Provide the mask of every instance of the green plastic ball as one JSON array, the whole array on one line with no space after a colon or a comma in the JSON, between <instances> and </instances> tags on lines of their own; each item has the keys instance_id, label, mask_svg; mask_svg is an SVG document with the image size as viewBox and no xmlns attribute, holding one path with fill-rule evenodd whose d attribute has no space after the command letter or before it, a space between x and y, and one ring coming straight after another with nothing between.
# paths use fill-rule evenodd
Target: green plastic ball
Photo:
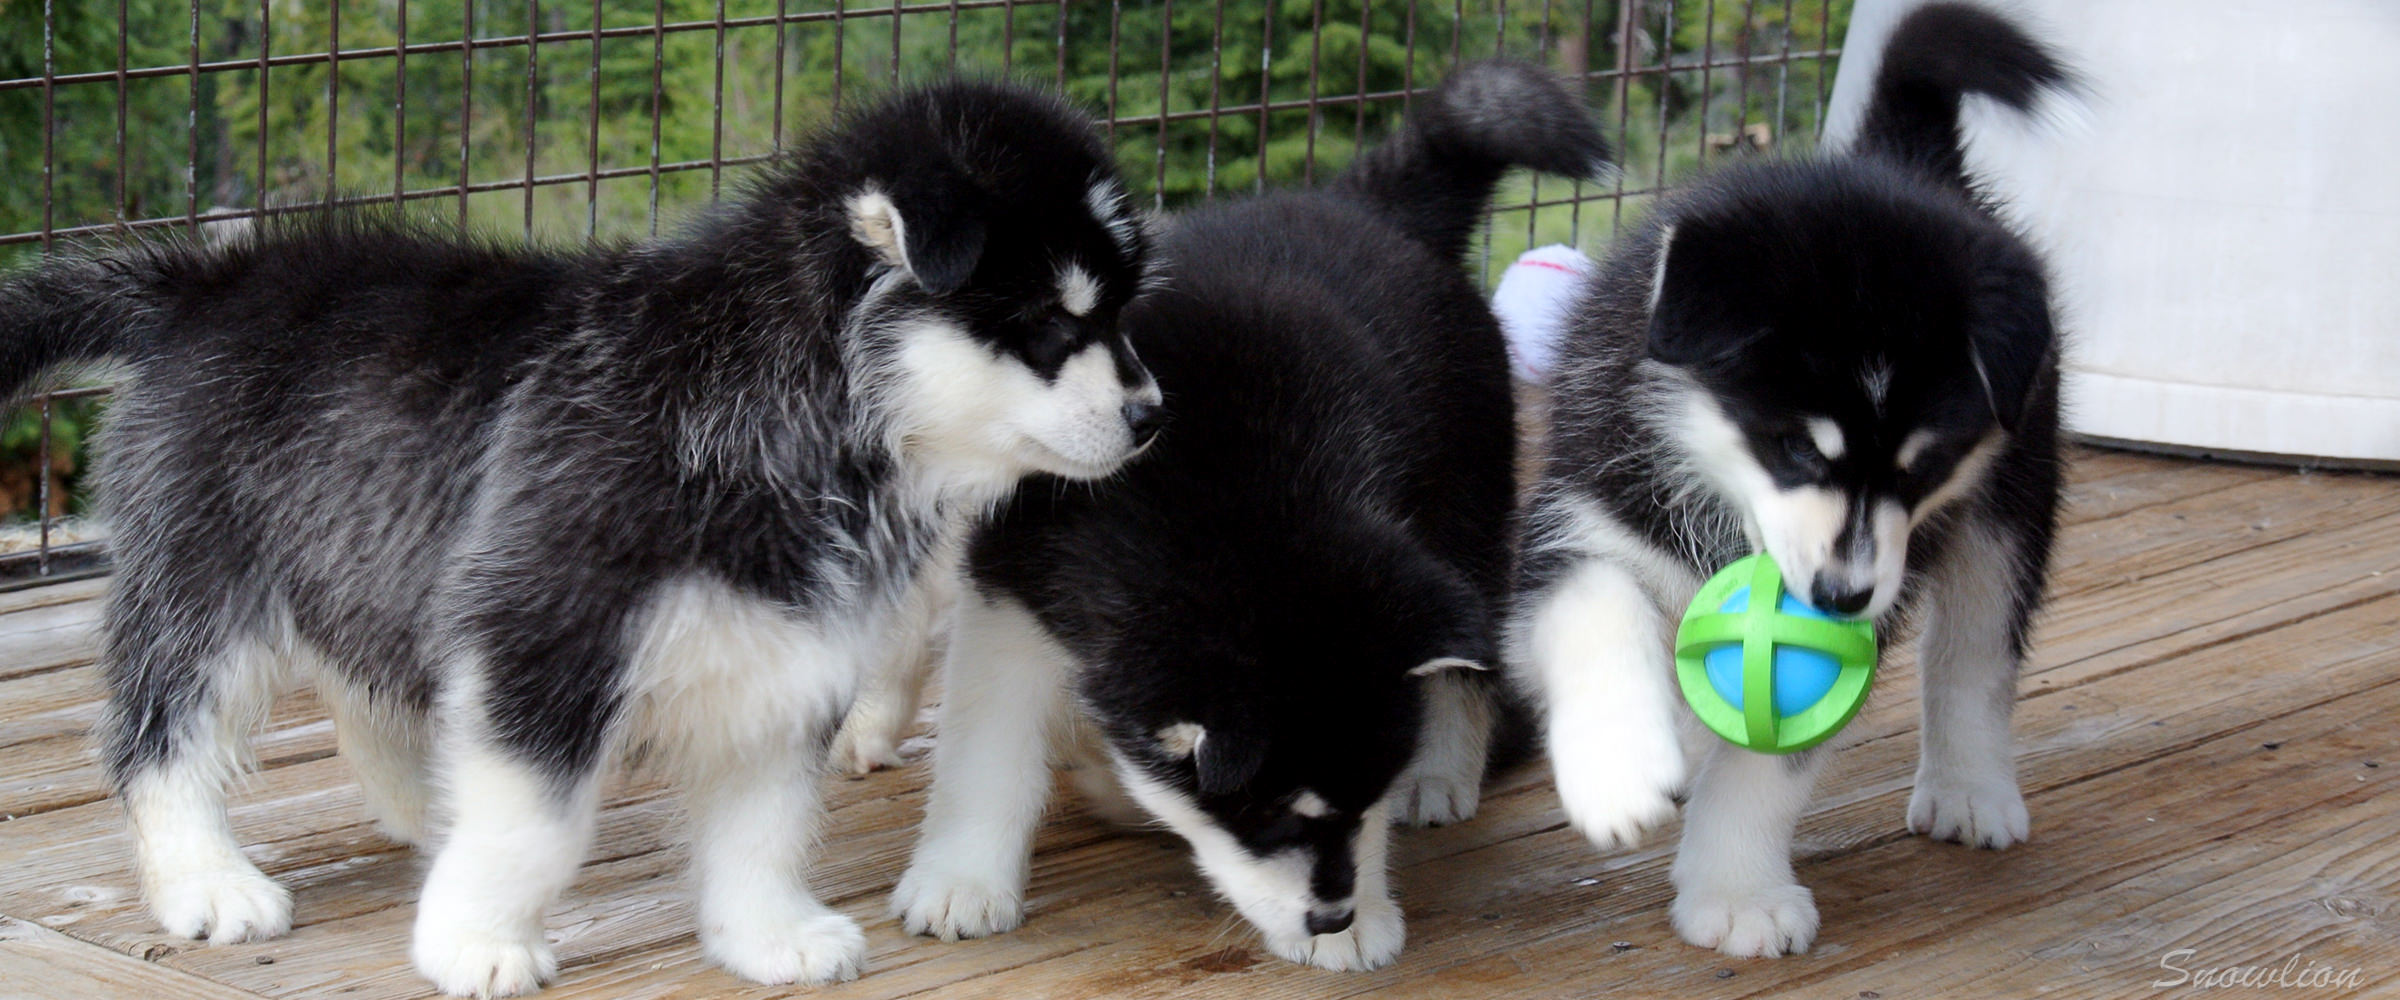
<instances>
[{"instance_id":1,"label":"green plastic ball","mask_svg":"<svg viewBox=\"0 0 2400 1000\"><path fill-rule=\"evenodd\" d=\"M1742 558L1717 573L1701 587L1682 619L1674 644L1678 679L1684 698L1704 724L1727 741L1757 752L1783 754L1807 749L1829 739L1852 719L1865 701L1879 654L1870 622L1838 618L1811 607L1786 591L1776 564L1763 553Z\"/></svg>"}]
</instances>

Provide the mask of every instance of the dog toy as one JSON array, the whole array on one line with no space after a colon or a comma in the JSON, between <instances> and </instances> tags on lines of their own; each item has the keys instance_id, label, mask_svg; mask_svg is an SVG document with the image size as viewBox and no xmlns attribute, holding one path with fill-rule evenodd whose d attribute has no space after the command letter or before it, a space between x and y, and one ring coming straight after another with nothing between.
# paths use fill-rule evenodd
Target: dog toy
<instances>
[{"instance_id":1,"label":"dog toy","mask_svg":"<svg viewBox=\"0 0 2400 1000\"><path fill-rule=\"evenodd\" d=\"M1566 329L1572 319L1592 265L1590 260L1572 247L1554 244L1527 251L1506 269L1493 293L1492 309L1503 330L1514 374L1522 382L1539 386L1548 380Z\"/></svg>"},{"instance_id":2,"label":"dog toy","mask_svg":"<svg viewBox=\"0 0 2400 1000\"><path fill-rule=\"evenodd\" d=\"M1869 621L1838 618L1813 608L1786 591L1777 565L1764 553L1743 557L1717 573L1702 586L1682 619L1675 641L1677 674L1684 697L1704 724L1727 741L1757 752L1783 754L1807 749L1829 738L1853 718L1865 700L1877 660L1877 644Z\"/></svg>"}]
</instances>

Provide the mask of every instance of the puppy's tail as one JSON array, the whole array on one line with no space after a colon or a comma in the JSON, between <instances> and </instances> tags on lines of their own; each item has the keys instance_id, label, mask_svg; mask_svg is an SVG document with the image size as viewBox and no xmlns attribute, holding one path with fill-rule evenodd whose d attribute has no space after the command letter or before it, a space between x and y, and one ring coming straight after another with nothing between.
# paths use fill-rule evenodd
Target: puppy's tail
<instances>
[{"instance_id":1,"label":"puppy's tail","mask_svg":"<svg viewBox=\"0 0 2400 1000\"><path fill-rule=\"evenodd\" d=\"M1970 94L1986 95L2020 113L2029 113L2041 91L2073 88L2074 76L2051 50L2002 15L1970 3L1931 3L1908 15L1890 36L1853 152L1907 164L1961 190L1967 188L1958 122L1961 97Z\"/></svg>"},{"instance_id":2,"label":"puppy's tail","mask_svg":"<svg viewBox=\"0 0 2400 1000\"><path fill-rule=\"evenodd\" d=\"M1534 65L1496 59L1462 67L1412 109L1399 132L1361 154L1336 183L1334 190L1374 207L1442 255L1453 260L1463 253L1475 223L1482 217L1497 181L1510 167L1519 166L1580 178L1594 178L1613 169L1610 148L1581 103L1556 76Z\"/></svg>"},{"instance_id":3,"label":"puppy's tail","mask_svg":"<svg viewBox=\"0 0 2400 1000\"><path fill-rule=\"evenodd\" d=\"M59 366L99 360L119 353L128 335L144 323L143 295L129 275L133 261L61 254L28 271L0 279L0 402L14 402L28 391L37 377Z\"/></svg>"}]
</instances>

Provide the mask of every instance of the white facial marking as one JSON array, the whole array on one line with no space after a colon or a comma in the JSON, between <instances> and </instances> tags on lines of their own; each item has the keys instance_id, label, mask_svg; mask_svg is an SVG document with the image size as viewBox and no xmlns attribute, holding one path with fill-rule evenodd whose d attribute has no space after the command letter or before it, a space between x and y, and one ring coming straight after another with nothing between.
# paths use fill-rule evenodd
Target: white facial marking
<instances>
[{"instance_id":1,"label":"white facial marking","mask_svg":"<svg viewBox=\"0 0 2400 1000\"><path fill-rule=\"evenodd\" d=\"M1263 857L1255 856L1184 793L1155 780L1121 755L1113 755L1117 774L1135 801L1192 845L1195 862L1210 882L1260 933L1269 950L1288 960L1334 970L1359 970L1385 966L1397 956L1405 937L1401 915L1390 899L1388 887L1388 805L1380 801L1360 814L1361 825L1350 846L1357 876L1352 897L1345 901L1313 899L1312 878L1313 860L1305 850L1287 850ZM1346 903L1355 908L1353 927L1334 934L1311 935L1305 923L1311 906Z\"/></svg>"},{"instance_id":2,"label":"white facial marking","mask_svg":"<svg viewBox=\"0 0 2400 1000\"><path fill-rule=\"evenodd\" d=\"M1653 272L1653 279L1648 298L1647 308L1654 312L1660 303L1667 274L1670 250L1675 233L1675 226L1669 225L1663 229L1660 238L1659 249Z\"/></svg>"},{"instance_id":3,"label":"white facial marking","mask_svg":"<svg viewBox=\"0 0 2400 1000\"><path fill-rule=\"evenodd\" d=\"M1819 572L1831 569L1837 577L1855 571L1848 565L1859 553L1834 551L1847 523L1852 498L1847 492L1815 485L1781 489L1757 462L1745 442L1745 436L1705 392L1694 388L1686 391L1686 403L1674 428L1693 467L1742 511L1751 542L1770 553L1793 593L1804 594ZM1870 612L1886 609L1897 594L1899 575L1897 562L1888 578L1879 571ZM1884 560L1879 529L1873 562L1879 567ZM1900 532L1896 558L1905 557L1905 529Z\"/></svg>"},{"instance_id":4,"label":"white facial marking","mask_svg":"<svg viewBox=\"0 0 2400 1000\"><path fill-rule=\"evenodd\" d=\"M851 232L859 242L875 252L887 264L897 267L906 267L905 227L896 205L881 191L869 189L849 198L847 202Z\"/></svg>"},{"instance_id":5,"label":"white facial marking","mask_svg":"<svg viewBox=\"0 0 2400 1000\"><path fill-rule=\"evenodd\" d=\"M925 317L900 326L896 364L902 374L890 400L902 452L938 471L940 478L987 490L1004 490L1028 472L1045 472L1079 480L1107 475L1134 454L1135 442L1123 410L1131 401L1156 405L1161 399L1154 381L1125 387L1107 343L1097 340L1066 360L1048 381L1012 355L996 352L974 340L954 323Z\"/></svg>"},{"instance_id":6,"label":"white facial marking","mask_svg":"<svg viewBox=\"0 0 2400 1000\"><path fill-rule=\"evenodd\" d=\"M1309 818L1321 818L1332 813L1333 809L1323 798L1311 790L1304 790L1295 797L1290 806L1291 811L1298 815Z\"/></svg>"},{"instance_id":7,"label":"white facial marking","mask_svg":"<svg viewBox=\"0 0 2400 1000\"><path fill-rule=\"evenodd\" d=\"M1896 452L1895 461L1896 468L1902 471L1909 471L1927 447L1931 446L1938 438L1933 432L1928 430L1916 430L1906 437Z\"/></svg>"},{"instance_id":8,"label":"white facial marking","mask_svg":"<svg viewBox=\"0 0 2400 1000\"><path fill-rule=\"evenodd\" d=\"M1805 422L1812 441L1822 456L1828 460L1839 460L1845 453L1845 439L1839 424L1827 417L1811 417Z\"/></svg>"},{"instance_id":9,"label":"white facial marking","mask_svg":"<svg viewBox=\"0 0 2400 1000\"><path fill-rule=\"evenodd\" d=\"M1061 305L1069 314L1079 317L1088 315L1095 307L1099 299L1100 289L1098 281L1080 266L1069 264L1059 272L1058 281Z\"/></svg>"},{"instance_id":10,"label":"white facial marking","mask_svg":"<svg viewBox=\"0 0 2400 1000\"><path fill-rule=\"evenodd\" d=\"M1196 754L1205 736L1205 730L1198 723L1180 722L1162 728L1155 734L1162 751L1171 757L1186 758Z\"/></svg>"},{"instance_id":11,"label":"white facial marking","mask_svg":"<svg viewBox=\"0 0 2400 1000\"><path fill-rule=\"evenodd\" d=\"M1491 667L1470 659L1459 657L1437 657L1411 668L1408 672L1410 676L1423 677L1449 670L1488 671Z\"/></svg>"}]
</instances>

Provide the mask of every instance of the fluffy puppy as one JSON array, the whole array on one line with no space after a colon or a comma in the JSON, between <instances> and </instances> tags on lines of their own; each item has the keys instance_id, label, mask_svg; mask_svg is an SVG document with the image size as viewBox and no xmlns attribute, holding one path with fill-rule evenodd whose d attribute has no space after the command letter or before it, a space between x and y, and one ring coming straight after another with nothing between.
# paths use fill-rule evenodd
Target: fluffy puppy
<instances>
[{"instance_id":1,"label":"fluffy puppy","mask_svg":"<svg viewBox=\"0 0 2400 1000\"><path fill-rule=\"evenodd\" d=\"M268 226L223 246L149 245L57 259L0 286L0 386L12 391L59 362L115 356L132 371L106 432L99 475L120 569L106 614L104 758L131 820L144 896L169 932L221 942L270 937L290 926L291 895L244 857L227 820L223 790L278 679L296 668L319 683L373 811L395 838L438 846L416 913L414 965L443 992L489 996L529 992L556 972L542 918L587 851L604 767L619 747L637 746L687 793L704 951L739 976L763 982L819 982L854 977L865 952L859 927L815 899L805 882L825 743L922 567L1029 472L1068 481L1108 473L1142 446L1156 423L1158 391L1115 326L1147 253L1089 121L1054 98L1005 86L951 83L898 93L827 129L748 194L668 239L571 251L507 247L364 219Z\"/></svg>"},{"instance_id":2,"label":"fluffy puppy","mask_svg":"<svg viewBox=\"0 0 2400 1000\"><path fill-rule=\"evenodd\" d=\"M1607 149L1576 100L1539 68L1497 62L1464 69L1416 105L1404 127L1327 188L1217 204L1174 219L1160 239L1167 284L1127 307L1126 329L1169 393L1170 424L1147 454L1101 484L1035 479L972 542L949 656L927 822L893 905L911 931L958 939L1008 930L1021 922L1032 835L1052 783L1045 762L1053 730L1084 728L1138 807L1189 841L1201 870L1284 958L1339 970L1378 967L1395 958L1405 933L1386 879L1387 822L1444 823L1472 815L1501 705L1483 671L1494 665L1496 617L1506 589L1514 448L1511 391L1501 333L1459 260L1496 182L1512 164L1583 176L1602 168Z\"/></svg>"},{"instance_id":3,"label":"fluffy puppy","mask_svg":"<svg viewBox=\"0 0 2400 1000\"><path fill-rule=\"evenodd\" d=\"M1907 819L1912 830L1996 849L2024 839L2028 821L2016 780L2008 724L2029 619L2039 602L2059 498L2057 343L2042 262L1965 179L1956 118L1962 95L1982 94L2020 111L2068 77L2046 49L2006 20L1970 5L1932 4L1906 18L1887 48L1861 135L1847 155L1740 166L1677 195L1612 253L1564 344L1547 462L1524 522L1522 576L1505 648L1523 686L1543 707L1559 795L1571 821L1601 848L1624 846L1672 814L1688 768L1678 743L1670 645L1675 622L1705 576L1741 555L1762 549L1776 560L1795 595L1831 612L1874 618L1893 641L1921 607L1924 753ZM1789 841L1826 751L1777 758L1717 744L1692 785L1674 880L1673 926L1687 942L1749 957L1805 950L1818 928L1813 900L1791 870Z\"/></svg>"}]
</instances>

